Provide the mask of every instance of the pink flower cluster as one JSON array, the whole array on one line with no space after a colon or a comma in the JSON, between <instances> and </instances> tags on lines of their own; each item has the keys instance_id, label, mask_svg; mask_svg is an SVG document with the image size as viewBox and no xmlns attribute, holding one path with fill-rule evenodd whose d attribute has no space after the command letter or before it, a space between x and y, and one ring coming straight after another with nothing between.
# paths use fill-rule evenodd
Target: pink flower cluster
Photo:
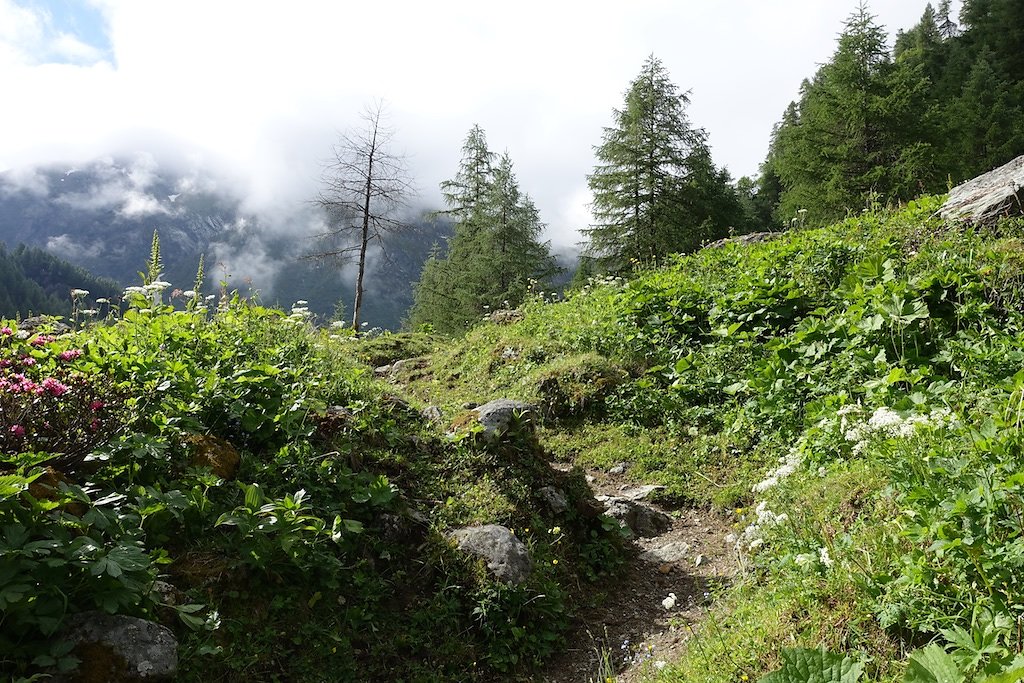
<instances>
[{"instance_id":1,"label":"pink flower cluster","mask_svg":"<svg viewBox=\"0 0 1024 683\"><path fill-rule=\"evenodd\" d=\"M38 335L30 341L30 345L40 347L52 342L55 338L51 336L45 335Z\"/></svg>"},{"instance_id":2,"label":"pink flower cluster","mask_svg":"<svg viewBox=\"0 0 1024 683\"><path fill-rule=\"evenodd\" d=\"M9 336L14 334L13 330L9 326L5 326L1 328L0 329L0 335L5 336Z\"/></svg>"},{"instance_id":3,"label":"pink flower cluster","mask_svg":"<svg viewBox=\"0 0 1024 683\"><path fill-rule=\"evenodd\" d=\"M25 428L21 425L16 424L11 426L10 433L17 437L23 437L26 432Z\"/></svg>"},{"instance_id":4,"label":"pink flower cluster","mask_svg":"<svg viewBox=\"0 0 1024 683\"><path fill-rule=\"evenodd\" d=\"M64 351L59 354L59 358L64 361L68 361L76 359L83 355L83 351L80 349L70 349Z\"/></svg>"},{"instance_id":5,"label":"pink flower cluster","mask_svg":"<svg viewBox=\"0 0 1024 683\"><path fill-rule=\"evenodd\" d=\"M0 378L0 391L7 391L14 393L34 394L41 395L45 393L55 397L60 396L69 391L69 387L55 379L51 378L47 378L38 384L29 378L20 373L11 376L10 379L6 378Z\"/></svg>"}]
</instances>

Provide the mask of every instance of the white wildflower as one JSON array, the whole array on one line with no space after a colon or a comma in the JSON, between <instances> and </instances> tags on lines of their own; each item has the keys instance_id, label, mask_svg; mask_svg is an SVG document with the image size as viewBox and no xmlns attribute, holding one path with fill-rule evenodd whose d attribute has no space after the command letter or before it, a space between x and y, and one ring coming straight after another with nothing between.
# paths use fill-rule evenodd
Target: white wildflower
<instances>
[{"instance_id":1,"label":"white wildflower","mask_svg":"<svg viewBox=\"0 0 1024 683\"><path fill-rule=\"evenodd\" d=\"M186 298L196 298L197 296L197 292L193 290L188 290L182 293L182 295Z\"/></svg>"},{"instance_id":2,"label":"white wildflower","mask_svg":"<svg viewBox=\"0 0 1024 683\"><path fill-rule=\"evenodd\" d=\"M143 287L139 286L130 286L125 288L124 292L126 295L135 294L145 294L147 290Z\"/></svg>"},{"instance_id":3,"label":"white wildflower","mask_svg":"<svg viewBox=\"0 0 1024 683\"><path fill-rule=\"evenodd\" d=\"M88 290L80 289L71 289L71 298L79 298L87 296L90 292Z\"/></svg>"},{"instance_id":4,"label":"white wildflower","mask_svg":"<svg viewBox=\"0 0 1024 683\"><path fill-rule=\"evenodd\" d=\"M308 305L308 301L306 300L299 300L295 302L295 306L298 307L303 307Z\"/></svg>"},{"instance_id":5,"label":"white wildflower","mask_svg":"<svg viewBox=\"0 0 1024 683\"><path fill-rule=\"evenodd\" d=\"M98 314L98 310L94 309L86 309L81 311L82 314L88 316L94 316Z\"/></svg>"},{"instance_id":6,"label":"white wildflower","mask_svg":"<svg viewBox=\"0 0 1024 683\"><path fill-rule=\"evenodd\" d=\"M109 304L109 299L105 298L97 298L96 301L97 304Z\"/></svg>"},{"instance_id":7,"label":"white wildflower","mask_svg":"<svg viewBox=\"0 0 1024 683\"><path fill-rule=\"evenodd\" d=\"M674 593L670 592L666 598L662 600L662 605L666 610L670 610L674 608L676 604L676 596Z\"/></svg>"},{"instance_id":8,"label":"white wildflower","mask_svg":"<svg viewBox=\"0 0 1024 683\"><path fill-rule=\"evenodd\" d=\"M819 554L819 560L822 565L827 568L831 568L833 566L834 562L830 556L829 552L827 547L823 546L819 548L818 556Z\"/></svg>"}]
</instances>

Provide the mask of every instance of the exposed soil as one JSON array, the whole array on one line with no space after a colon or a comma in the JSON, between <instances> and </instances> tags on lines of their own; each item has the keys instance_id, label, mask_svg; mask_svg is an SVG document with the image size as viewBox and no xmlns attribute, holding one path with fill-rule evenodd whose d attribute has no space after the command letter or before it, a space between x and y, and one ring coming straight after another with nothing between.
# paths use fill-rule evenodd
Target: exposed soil
<instances>
[{"instance_id":1,"label":"exposed soil","mask_svg":"<svg viewBox=\"0 0 1024 683\"><path fill-rule=\"evenodd\" d=\"M736 551L724 538L734 531L729 520L712 511L692 509L669 510L645 499L644 504L671 515L672 527L660 536L634 539L635 551L619 575L595 588L592 605L582 610L577 621L578 627L566 640L564 653L552 661L536 679L548 683L605 683L603 678L613 674L617 683L631 683L654 671L660 662L670 662L678 657L701 620L718 589L730 582L738 569ZM624 475L615 476L592 471L589 478L595 495L618 495L637 484ZM675 595L675 604L667 609L663 602L671 593ZM659 551L663 558L653 556L647 551Z\"/></svg>"}]
</instances>

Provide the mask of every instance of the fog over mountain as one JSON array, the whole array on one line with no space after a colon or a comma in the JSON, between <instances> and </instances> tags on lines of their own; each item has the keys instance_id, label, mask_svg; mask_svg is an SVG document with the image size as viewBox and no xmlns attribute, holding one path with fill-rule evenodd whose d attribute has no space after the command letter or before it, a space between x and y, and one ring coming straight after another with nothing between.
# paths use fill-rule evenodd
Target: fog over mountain
<instances>
[{"instance_id":1,"label":"fog over mountain","mask_svg":"<svg viewBox=\"0 0 1024 683\"><path fill-rule=\"evenodd\" d=\"M205 255L208 291L222 283L247 295L258 295L262 302L287 306L301 297L322 317L331 314L340 300L347 310L351 304L351 266L302 259L317 248L316 237L328 229L321 212L308 202L253 211L229 179L196 166L164 166L151 154L123 158L106 158L79 165L45 165L0 173L0 240L12 246L22 243L39 247L99 275L109 277L126 285L136 283L149 255L153 230L159 233L167 280L180 289L191 288L200 255ZM396 248L388 250L395 262L387 264L377 249L370 253L367 309L363 317L373 326L397 328L411 300L411 286L435 241L443 246L447 227L424 220L420 211L412 211L409 218L416 228L410 235L394 236Z\"/></svg>"}]
</instances>

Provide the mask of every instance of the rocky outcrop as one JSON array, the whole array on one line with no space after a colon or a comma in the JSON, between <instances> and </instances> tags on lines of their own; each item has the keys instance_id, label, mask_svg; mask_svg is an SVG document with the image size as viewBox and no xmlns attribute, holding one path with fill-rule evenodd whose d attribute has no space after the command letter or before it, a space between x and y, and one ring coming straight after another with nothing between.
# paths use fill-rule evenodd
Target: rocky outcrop
<instances>
[{"instance_id":1,"label":"rocky outcrop","mask_svg":"<svg viewBox=\"0 0 1024 683\"><path fill-rule=\"evenodd\" d=\"M1003 217L1024 215L1024 154L1011 162L953 188L939 212L944 219L966 221L972 223L991 223Z\"/></svg>"},{"instance_id":2,"label":"rocky outcrop","mask_svg":"<svg viewBox=\"0 0 1024 683\"><path fill-rule=\"evenodd\" d=\"M498 580L514 584L522 583L528 578L532 570L532 562L527 548L507 527L492 524L480 526L466 527L452 532L450 536L457 544L460 550L471 554L483 560L491 574Z\"/></svg>"},{"instance_id":3,"label":"rocky outcrop","mask_svg":"<svg viewBox=\"0 0 1024 683\"><path fill-rule=\"evenodd\" d=\"M768 241L777 237L782 233L775 232L756 232L732 237L723 238L708 244L705 248L719 248L734 243L743 245L752 244Z\"/></svg>"},{"instance_id":4,"label":"rocky outcrop","mask_svg":"<svg viewBox=\"0 0 1024 683\"><path fill-rule=\"evenodd\" d=\"M111 683L174 681L178 667L177 640L169 629L156 623L132 617L95 612L86 612L70 617L64 634L75 646L74 652L81 661L76 669L66 681L103 681Z\"/></svg>"}]
</instances>

